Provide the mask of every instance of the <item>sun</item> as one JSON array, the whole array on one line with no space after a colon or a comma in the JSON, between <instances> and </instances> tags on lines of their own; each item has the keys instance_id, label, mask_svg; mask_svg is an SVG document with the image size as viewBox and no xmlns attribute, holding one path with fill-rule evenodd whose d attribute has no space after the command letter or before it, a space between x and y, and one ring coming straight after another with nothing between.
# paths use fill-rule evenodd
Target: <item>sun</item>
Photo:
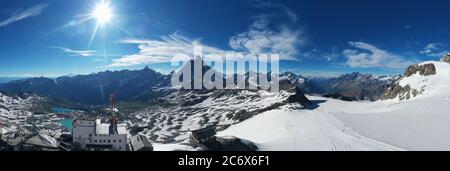
<instances>
[{"instance_id":1,"label":"sun","mask_svg":"<svg viewBox=\"0 0 450 171\"><path fill-rule=\"evenodd\" d=\"M92 9L90 13L87 14L87 19L86 17L85 21L95 20L96 22L94 30L90 38L89 42L89 46L91 45L95 38L97 34L97 32L101 30L106 31L106 28L112 26L117 26L116 20L113 19L120 15L118 15L114 13L114 8L108 3L112 1L109 0L102 0L96 4Z\"/></svg>"},{"instance_id":2,"label":"sun","mask_svg":"<svg viewBox=\"0 0 450 171\"><path fill-rule=\"evenodd\" d=\"M97 23L101 25L110 22L113 17L113 11L109 5L109 4L108 4L104 2L100 3L96 6L91 15L97 20Z\"/></svg>"}]
</instances>

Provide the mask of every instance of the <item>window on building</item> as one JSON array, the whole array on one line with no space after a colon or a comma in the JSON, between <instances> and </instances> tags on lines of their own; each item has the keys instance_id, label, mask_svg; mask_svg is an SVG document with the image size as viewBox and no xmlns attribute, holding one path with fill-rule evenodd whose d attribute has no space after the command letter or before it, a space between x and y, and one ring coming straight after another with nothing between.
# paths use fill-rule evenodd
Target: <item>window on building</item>
<instances>
[{"instance_id":1,"label":"window on building","mask_svg":"<svg viewBox=\"0 0 450 171\"><path fill-rule=\"evenodd\" d=\"M118 141L121 142L121 140Z\"/></svg>"},{"instance_id":2,"label":"window on building","mask_svg":"<svg viewBox=\"0 0 450 171\"><path fill-rule=\"evenodd\" d=\"M92 137L92 134L89 134L89 137Z\"/></svg>"},{"instance_id":3,"label":"window on building","mask_svg":"<svg viewBox=\"0 0 450 171\"><path fill-rule=\"evenodd\" d=\"M97 140L94 141L97 142Z\"/></svg>"},{"instance_id":4,"label":"window on building","mask_svg":"<svg viewBox=\"0 0 450 171\"><path fill-rule=\"evenodd\" d=\"M108 143L110 143L110 140L108 140Z\"/></svg>"},{"instance_id":5,"label":"window on building","mask_svg":"<svg viewBox=\"0 0 450 171\"><path fill-rule=\"evenodd\" d=\"M113 140L114 144L116 141L117 140Z\"/></svg>"}]
</instances>

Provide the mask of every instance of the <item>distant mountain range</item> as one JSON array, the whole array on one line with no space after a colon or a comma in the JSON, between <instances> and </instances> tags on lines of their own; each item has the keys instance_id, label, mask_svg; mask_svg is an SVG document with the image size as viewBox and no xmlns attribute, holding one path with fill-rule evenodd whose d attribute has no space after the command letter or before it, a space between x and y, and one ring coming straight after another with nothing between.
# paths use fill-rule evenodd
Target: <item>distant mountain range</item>
<instances>
[{"instance_id":1,"label":"distant mountain range","mask_svg":"<svg viewBox=\"0 0 450 171\"><path fill-rule=\"evenodd\" d=\"M54 79L42 77L23 79L9 82L1 85L1 90L12 93L28 92L33 93L47 95L80 103L97 105L100 104L106 104L109 100L108 98L110 93L115 93L118 99L125 101L133 101L151 99L165 92L159 90L161 88L170 86L170 75L164 75L156 72L147 67L142 70L138 70L106 71L88 75L68 76L59 77Z\"/></svg>"},{"instance_id":2,"label":"distant mountain range","mask_svg":"<svg viewBox=\"0 0 450 171\"><path fill-rule=\"evenodd\" d=\"M84 104L95 105L108 104L109 93L115 93L118 100L123 101L149 101L169 95L171 91L171 77L173 73L169 74L161 74L147 67L141 70L105 71L88 75L66 76L54 78L37 77L11 81L7 83L0 84L0 90L12 93L20 93L24 92L40 94ZM339 94L346 97L358 100L376 100L381 99L388 88L401 77L399 76L378 76L370 74L353 73L334 78L304 77L291 72L285 72L280 75L282 79L287 79L300 90L306 94ZM246 73L245 77L249 76Z\"/></svg>"},{"instance_id":3,"label":"distant mountain range","mask_svg":"<svg viewBox=\"0 0 450 171\"><path fill-rule=\"evenodd\" d=\"M333 97L338 96L342 96L347 99L364 100L376 101L382 98L389 87L396 81L402 77L400 75L392 76L379 76L371 74L352 73L333 78L311 77L304 77L300 75L297 75L291 72L285 72L280 75L284 78L291 80L292 83L298 87L307 94L321 94L327 96Z\"/></svg>"},{"instance_id":4,"label":"distant mountain range","mask_svg":"<svg viewBox=\"0 0 450 171\"><path fill-rule=\"evenodd\" d=\"M0 77L0 83L6 83L11 81L23 79L23 77Z\"/></svg>"}]
</instances>

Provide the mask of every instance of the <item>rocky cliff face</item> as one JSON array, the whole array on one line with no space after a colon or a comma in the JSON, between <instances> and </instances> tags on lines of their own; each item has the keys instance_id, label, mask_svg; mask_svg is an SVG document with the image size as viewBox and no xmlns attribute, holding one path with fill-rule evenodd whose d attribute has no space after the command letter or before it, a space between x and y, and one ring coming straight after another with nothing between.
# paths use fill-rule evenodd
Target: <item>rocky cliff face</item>
<instances>
[{"instance_id":1,"label":"rocky cliff face","mask_svg":"<svg viewBox=\"0 0 450 171\"><path fill-rule=\"evenodd\" d=\"M418 73L423 76L435 75L436 73L436 68L433 63L432 65L430 62L430 64L426 64L422 65L416 64L409 66L406 70L404 74L407 78L408 77L414 74Z\"/></svg>"},{"instance_id":2,"label":"rocky cliff face","mask_svg":"<svg viewBox=\"0 0 450 171\"><path fill-rule=\"evenodd\" d=\"M450 63L450 53L448 53L448 54L442 57L441 62L445 62Z\"/></svg>"},{"instance_id":3,"label":"rocky cliff face","mask_svg":"<svg viewBox=\"0 0 450 171\"><path fill-rule=\"evenodd\" d=\"M420 94L423 93L423 89L420 90L416 89L410 87L412 86L408 84L401 86L400 82L396 82L395 84L388 89L384 97L384 99L393 99L398 97L400 101L409 99L415 97ZM416 74L424 77L434 75L436 74L436 68L434 64L433 63L430 63L426 64L416 64L409 66L406 70L404 74L404 76L401 80L405 78L411 77Z\"/></svg>"},{"instance_id":4,"label":"rocky cliff face","mask_svg":"<svg viewBox=\"0 0 450 171\"><path fill-rule=\"evenodd\" d=\"M437 90L448 85L449 84L444 81L448 80L450 57L450 53L442 57L441 62L431 61L426 62L419 64L415 64L408 67L405 72L403 77L392 86L389 88L384 97L384 99L394 99L398 98L399 101L412 99L417 96L426 94L435 93L443 93Z\"/></svg>"},{"instance_id":5,"label":"rocky cliff face","mask_svg":"<svg viewBox=\"0 0 450 171\"><path fill-rule=\"evenodd\" d=\"M393 99L397 97L399 97L399 99L400 101L405 100L407 100L413 97L417 96L418 93L416 89L411 90L411 87L408 85L404 86L400 86L397 82L397 84L393 85L393 87L389 88L385 95L384 99Z\"/></svg>"}]
</instances>

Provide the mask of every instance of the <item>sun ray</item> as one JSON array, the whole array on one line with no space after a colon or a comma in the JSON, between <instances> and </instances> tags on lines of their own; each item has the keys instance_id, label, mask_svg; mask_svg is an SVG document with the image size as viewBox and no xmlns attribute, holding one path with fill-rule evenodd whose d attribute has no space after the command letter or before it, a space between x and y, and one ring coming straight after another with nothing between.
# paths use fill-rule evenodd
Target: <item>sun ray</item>
<instances>
[{"instance_id":1,"label":"sun ray","mask_svg":"<svg viewBox=\"0 0 450 171\"><path fill-rule=\"evenodd\" d=\"M95 27L94 31L90 38L88 46L89 48L91 46L94 39L95 38L100 26L100 25L98 22Z\"/></svg>"}]
</instances>

